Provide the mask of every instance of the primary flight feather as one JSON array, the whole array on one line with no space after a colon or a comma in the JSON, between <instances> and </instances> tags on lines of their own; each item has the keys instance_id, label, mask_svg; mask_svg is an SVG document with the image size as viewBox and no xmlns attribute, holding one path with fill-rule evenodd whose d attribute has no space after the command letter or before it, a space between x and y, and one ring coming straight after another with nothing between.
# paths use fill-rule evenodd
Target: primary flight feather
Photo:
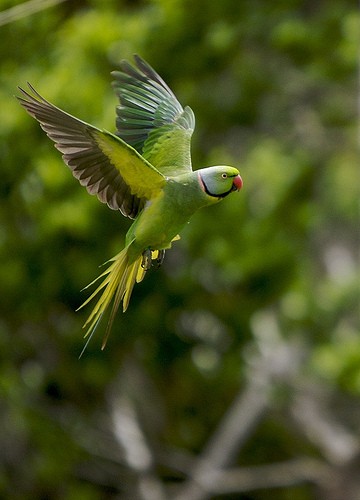
<instances>
[{"instance_id":1,"label":"primary flight feather","mask_svg":"<svg viewBox=\"0 0 360 500\"><path fill-rule=\"evenodd\" d=\"M158 74L140 56L134 56L135 67L123 60L119 70L112 73L114 79L113 86L120 103L116 109L116 134L101 130L74 117L45 100L29 83L29 91L21 90L23 97L18 98L21 104L37 121L62 154L63 159L74 175L90 194L96 195L100 201L130 218L135 219L127 233L124 249L109 261L111 265L88 286L102 280L95 290L80 308L98 296L95 306L84 325L87 329L86 336L92 334L106 309L113 304L102 345L104 349L115 315L122 301L123 312L127 309L134 284L141 281L153 262L161 264L165 253L194 212L202 207L216 203L243 186L238 169L228 166L215 166L192 171L190 145L195 123L194 113L189 106L183 108L171 90Z\"/></svg>"}]
</instances>

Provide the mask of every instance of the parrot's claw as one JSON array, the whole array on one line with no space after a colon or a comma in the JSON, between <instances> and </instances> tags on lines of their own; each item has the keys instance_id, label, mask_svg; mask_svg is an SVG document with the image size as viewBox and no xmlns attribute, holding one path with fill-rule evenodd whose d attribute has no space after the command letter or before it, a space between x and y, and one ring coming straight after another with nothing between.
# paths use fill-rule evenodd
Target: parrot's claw
<instances>
[{"instance_id":1,"label":"parrot's claw","mask_svg":"<svg viewBox=\"0 0 360 500\"><path fill-rule=\"evenodd\" d=\"M155 257L156 258L152 258L153 251L149 248L145 250L144 251L142 255L142 260L141 267L146 271L148 271L152 265L156 266L157 268L160 267L164 260L165 254L165 250L160 250L154 251Z\"/></svg>"},{"instance_id":2,"label":"parrot's claw","mask_svg":"<svg viewBox=\"0 0 360 500\"><path fill-rule=\"evenodd\" d=\"M161 249L163 250L159 250L158 253L157 257L154 261L156 265L157 268L161 266L164 260L165 254L165 250Z\"/></svg>"},{"instance_id":3,"label":"parrot's claw","mask_svg":"<svg viewBox=\"0 0 360 500\"><path fill-rule=\"evenodd\" d=\"M145 250L142 255L142 260L141 267L146 271L147 271L151 268L152 262L152 252L150 248L149 248Z\"/></svg>"}]
</instances>

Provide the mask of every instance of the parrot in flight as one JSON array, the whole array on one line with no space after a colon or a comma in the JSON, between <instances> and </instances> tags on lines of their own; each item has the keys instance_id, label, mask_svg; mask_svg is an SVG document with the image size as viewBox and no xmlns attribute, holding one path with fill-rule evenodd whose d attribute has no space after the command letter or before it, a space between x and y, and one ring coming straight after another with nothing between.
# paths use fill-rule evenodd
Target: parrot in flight
<instances>
[{"instance_id":1,"label":"parrot in flight","mask_svg":"<svg viewBox=\"0 0 360 500\"><path fill-rule=\"evenodd\" d=\"M104 313L112 303L112 307L101 348L105 347L114 319L121 302L123 311L127 309L134 284L141 281L152 264L161 265L165 252L179 236L181 230L198 209L219 202L232 192L240 190L243 184L239 171L231 166L212 166L193 171L190 150L191 137L195 126L195 116L190 106L183 108L169 87L147 62L135 54L133 66L125 60L120 63L120 71L112 71L113 87L119 101L116 111L116 134L95 127L63 111L46 100L28 83L29 91L19 88L22 94L18 99L27 112L39 122L41 127L59 150L65 163L88 192L113 209L134 220L126 235L124 249L108 261L109 267L89 285L101 280L95 290L79 309L97 297L96 304L84 325L89 341Z\"/></svg>"}]
</instances>

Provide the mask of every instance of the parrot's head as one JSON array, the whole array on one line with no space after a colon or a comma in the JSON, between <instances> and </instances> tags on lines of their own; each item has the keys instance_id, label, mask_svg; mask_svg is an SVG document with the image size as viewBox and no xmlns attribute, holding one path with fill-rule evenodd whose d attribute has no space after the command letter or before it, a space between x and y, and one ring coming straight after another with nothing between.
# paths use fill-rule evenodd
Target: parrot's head
<instances>
[{"instance_id":1,"label":"parrot's head","mask_svg":"<svg viewBox=\"0 0 360 500\"><path fill-rule=\"evenodd\" d=\"M243 182L239 172L236 168L228 166L214 166L199 170L198 172L199 180L201 187L209 196L220 199L225 197L233 191L237 191L241 189L243 185Z\"/></svg>"}]
</instances>

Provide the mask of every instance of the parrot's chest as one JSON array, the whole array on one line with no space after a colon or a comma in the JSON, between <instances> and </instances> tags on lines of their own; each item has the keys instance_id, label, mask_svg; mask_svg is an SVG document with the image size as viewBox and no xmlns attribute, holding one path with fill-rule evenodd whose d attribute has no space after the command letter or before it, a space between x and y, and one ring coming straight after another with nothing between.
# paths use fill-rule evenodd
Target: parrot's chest
<instances>
[{"instance_id":1,"label":"parrot's chest","mask_svg":"<svg viewBox=\"0 0 360 500\"><path fill-rule=\"evenodd\" d=\"M160 195L146 204L144 209L139 218L134 224L134 233L136 244L142 248L161 249L169 248L173 239L181 230L189 220L192 214L202 205L201 200L197 202L193 195L192 190L186 190L186 186L178 186L174 185L173 188L161 193Z\"/></svg>"},{"instance_id":2,"label":"parrot's chest","mask_svg":"<svg viewBox=\"0 0 360 500\"><path fill-rule=\"evenodd\" d=\"M140 216L135 231L135 237L136 241L142 248L161 249L170 248L172 239L176 236L188 221L190 216L182 211L179 206L176 210L169 210L169 206L164 210L161 203L149 202Z\"/></svg>"}]
</instances>

